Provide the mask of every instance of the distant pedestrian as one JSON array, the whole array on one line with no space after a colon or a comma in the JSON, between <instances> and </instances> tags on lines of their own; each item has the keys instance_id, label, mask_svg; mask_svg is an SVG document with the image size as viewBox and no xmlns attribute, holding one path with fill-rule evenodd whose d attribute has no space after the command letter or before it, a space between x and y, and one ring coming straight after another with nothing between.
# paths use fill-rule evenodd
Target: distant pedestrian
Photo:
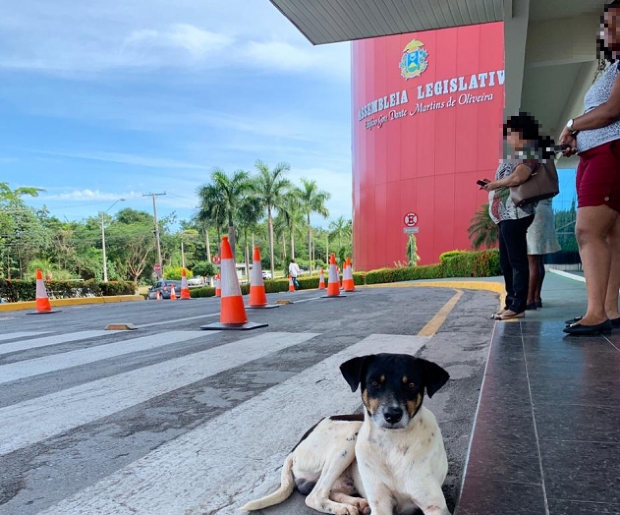
<instances>
[{"instance_id":1,"label":"distant pedestrian","mask_svg":"<svg viewBox=\"0 0 620 515\"><path fill-rule=\"evenodd\" d=\"M295 261L295 259L291 259L291 261L289 265L289 274L292 278L293 284L296 290L299 290L300 286L298 281L298 277L300 273L300 269L299 267Z\"/></svg>"},{"instance_id":2,"label":"distant pedestrian","mask_svg":"<svg viewBox=\"0 0 620 515\"><path fill-rule=\"evenodd\" d=\"M527 241L529 268L530 277L529 284L527 305L526 310L534 310L542 307L541 291L545 275L544 256L555 253L562 249L557 238L555 228L555 216L553 212L551 199L538 201L535 211L534 221L529 228L527 234Z\"/></svg>"}]
</instances>

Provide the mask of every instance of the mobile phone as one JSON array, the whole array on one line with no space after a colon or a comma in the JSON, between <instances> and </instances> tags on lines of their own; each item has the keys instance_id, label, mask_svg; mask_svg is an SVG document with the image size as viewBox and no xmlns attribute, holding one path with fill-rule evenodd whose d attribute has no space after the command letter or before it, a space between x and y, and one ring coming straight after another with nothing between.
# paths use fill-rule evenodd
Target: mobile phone
<instances>
[{"instance_id":1,"label":"mobile phone","mask_svg":"<svg viewBox=\"0 0 620 515\"><path fill-rule=\"evenodd\" d=\"M487 185L489 181L478 180L477 183L479 186L483 187Z\"/></svg>"}]
</instances>

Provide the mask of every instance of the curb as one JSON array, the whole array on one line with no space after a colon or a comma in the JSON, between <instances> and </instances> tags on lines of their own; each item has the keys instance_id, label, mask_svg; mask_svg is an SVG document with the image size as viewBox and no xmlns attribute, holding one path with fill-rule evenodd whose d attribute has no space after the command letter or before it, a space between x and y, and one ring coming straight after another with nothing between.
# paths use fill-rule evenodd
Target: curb
<instances>
[{"instance_id":1,"label":"curb","mask_svg":"<svg viewBox=\"0 0 620 515\"><path fill-rule=\"evenodd\" d=\"M426 282L412 282L390 283L370 285L360 285L359 288L391 288L395 287L400 288L422 288L426 287L433 288L444 288L457 290L459 289L487 291L499 294L502 307L504 303L506 294L504 284L493 281L428 281Z\"/></svg>"},{"instance_id":2,"label":"curb","mask_svg":"<svg viewBox=\"0 0 620 515\"><path fill-rule=\"evenodd\" d=\"M124 295L122 296L96 297L92 297L69 299L50 299L51 307L76 306L81 305L102 304L128 302L144 301L144 297L140 295ZM36 308L36 301L27 301L23 302L19 302L3 304L0 304L0 312L9 312Z\"/></svg>"}]
</instances>

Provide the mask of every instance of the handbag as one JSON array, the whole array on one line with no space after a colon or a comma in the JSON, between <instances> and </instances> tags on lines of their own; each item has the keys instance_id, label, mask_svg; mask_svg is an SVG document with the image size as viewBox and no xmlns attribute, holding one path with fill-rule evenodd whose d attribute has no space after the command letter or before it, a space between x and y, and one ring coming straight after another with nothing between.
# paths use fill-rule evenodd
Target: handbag
<instances>
[{"instance_id":1,"label":"handbag","mask_svg":"<svg viewBox=\"0 0 620 515\"><path fill-rule=\"evenodd\" d=\"M540 162L526 181L520 185L511 187L510 195L513 202L517 207L521 207L525 205L543 200L552 198L559 194L559 180L557 171L554 160L547 160Z\"/></svg>"}]
</instances>

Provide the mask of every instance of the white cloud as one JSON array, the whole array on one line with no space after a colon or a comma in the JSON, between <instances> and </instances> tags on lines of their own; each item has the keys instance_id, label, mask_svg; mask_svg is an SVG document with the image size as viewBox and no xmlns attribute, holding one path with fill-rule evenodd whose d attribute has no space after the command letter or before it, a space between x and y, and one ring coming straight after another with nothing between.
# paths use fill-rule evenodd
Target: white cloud
<instances>
[{"instance_id":1,"label":"white cloud","mask_svg":"<svg viewBox=\"0 0 620 515\"><path fill-rule=\"evenodd\" d=\"M49 151L34 150L33 153L45 155L66 157L78 159L83 159L124 164L134 165L152 168L173 169L208 170L209 168L203 165L166 158L157 158L135 155L119 153L101 152L75 152Z\"/></svg>"},{"instance_id":2,"label":"white cloud","mask_svg":"<svg viewBox=\"0 0 620 515\"><path fill-rule=\"evenodd\" d=\"M144 29L134 31L123 43L123 51L143 49L157 53L167 49L182 49L196 59L202 59L211 54L222 51L234 41L231 37L202 29L190 24L172 24L169 29L163 30Z\"/></svg>"},{"instance_id":3,"label":"white cloud","mask_svg":"<svg viewBox=\"0 0 620 515\"><path fill-rule=\"evenodd\" d=\"M114 193L108 193L97 190L85 189L80 190L74 190L63 193L49 194L38 195L37 200L42 201L58 200L71 201L78 201L80 202L87 201L91 202L96 201L115 201L124 198L124 200L142 197L142 194L136 192Z\"/></svg>"},{"instance_id":4,"label":"white cloud","mask_svg":"<svg viewBox=\"0 0 620 515\"><path fill-rule=\"evenodd\" d=\"M131 2L116 0L92 0L88 2L30 0L13 6L0 20L0 68L25 70L49 74L59 74L82 80L110 72L162 69L239 69L240 73L271 72L294 74L311 72L334 80L348 80L350 64L348 44L314 47L266 0L181 0L173 3L163 0L135 0Z\"/></svg>"}]
</instances>

